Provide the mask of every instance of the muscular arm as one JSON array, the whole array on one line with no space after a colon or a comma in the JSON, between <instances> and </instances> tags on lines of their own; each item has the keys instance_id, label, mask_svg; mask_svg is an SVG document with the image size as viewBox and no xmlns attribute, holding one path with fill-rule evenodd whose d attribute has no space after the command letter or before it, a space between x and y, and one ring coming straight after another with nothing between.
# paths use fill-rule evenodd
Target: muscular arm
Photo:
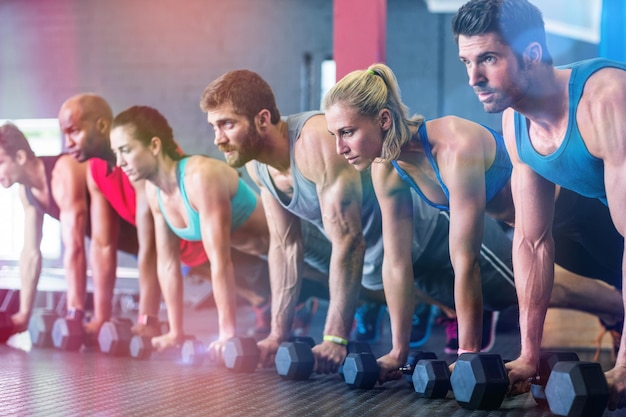
<instances>
[{"instance_id":1,"label":"muscular arm","mask_svg":"<svg viewBox=\"0 0 626 417\"><path fill-rule=\"evenodd\" d=\"M336 153L334 138L328 133L324 117L309 120L302 133L302 137L296 144L296 159L302 174L316 184L324 228L332 246L329 273L329 306L323 334L348 338L353 321L358 299L366 246L362 228L361 215L363 196L361 174L356 170L341 156ZM318 371L332 372L345 357L345 349L338 349L329 342L325 342L326 347L321 347L318 357Z\"/></svg>"},{"instance_id":2,"label":"muscular arm","mask_svg":"<svg viewBox=\"0 0 626 417\"><path fill-rule=\"evenodd\" d=\"M43 217L43 213L37 210L26 198L23 186L20 186L20 196L24 209L24 244L20 255L19 266L21 283L20 292L20 312L12 317L13 323L17 332L26 330L35 300L37 287L42 267L42 256L40 246L42 238Z\"/></svg>"},{"instance_id":3,"label":"muscular arm","mask_svg":"<svg viewBox=\"0 0 626 417\"><path fill-rule=\"evenodd\" d=\"M485 206L485 172L490 158L486 155L490 149L487 145L493 145L493 138L488 131L474 123L458 118L447 117L427 124L430 138L443 142L437 147L436 157L442 178L449 191L450 222L449 235L450 257L455 276L454 295L458 325L459 349L479 353L481 346L482 312L482 292L479 260L482 241ZM443 140L435 138L447 138Z\"/></svg>"},{"instance_id":4,"label":"muscular arm","mask_svg":"<svg viewBox=\"0 0 626 417\"><path fill-rule=\"evenodd\" d=\"M554 185L541 177L520 161L517 152L513 128L512 111L507 109L503 117L503 126L505 141L513 166L511 184L516 215L513 243L513 265L520 312L521 354L515 365L520 364L523 369L518 373L512 373L512 383L526 379L534 374L539 360L539 354L545 316L548 307L554 279L554 242L552 236L552 224L554 209Z\"/></svg>"},{"instance_id":5,"label":"muscular arm","mask_svg":"<svg viewBox=\"0 0 626 417\"><path fill-rule=\"evenodd\" d=\"M303 260L303 250L300 223L300 219L288 212L280 205L266 188L262 187L256 178L252 164L248 164L247 168L251 178L259 185L261 197L268 224L270 235L270 242L268 256L272 304L271 332L264 344L268 345L264 353L264 360L268 365L279 343L287 339L289 335L301 285L301 271Z\"/></svg>"},{"instance_id":6,"label":"muscular arm","mask_svg":"<svg viewBox=\"0 0 626 417\"><path fill-rule=\"evenodd\" d=\"M385 293L390 319L392 338L392 348L388 356L389 365L385 371L394 371L404 364L408 358L412 317L414 309L414 276L411 253L413 230L412 200L409 187L400 179L391 165L387 163L373 163L372 168L372 178L375 191L380 205L382 217L383 239L385 250L382 273ZM386 373L380 379L388 379Z\"/></svg>"},{"instance_id":7,"label":"muscular arm","mask_svg":"<svg viewBox=\"0 0 626 417\"><path fill-rule=\"evenodd\" d=\"M116 276L117 258L117 246L119 230L119 217L95 183L88 169L87 172L87 183L90 196L90 212L92 229L90 251L90 259L95 289L94 293L95 319L101 323L109 319L112 307L111 305Z\"/></svg>"},{"instance_id":8,"label":"muscular arm","mask_svg":"<svg viewBox=\"0 0 626 417\"><path fill-rule=\"evenodd\" d=\"M80 164L72 156L66 155L58 160L52 172L52 194L60 210L60 221L64 250L63 263L66 276L68 291L68 307L84 310L84 306L86 290L86 254L85 241L88 215L87 190L85 177L87 163Z\"/></svg>"}]
</instances>

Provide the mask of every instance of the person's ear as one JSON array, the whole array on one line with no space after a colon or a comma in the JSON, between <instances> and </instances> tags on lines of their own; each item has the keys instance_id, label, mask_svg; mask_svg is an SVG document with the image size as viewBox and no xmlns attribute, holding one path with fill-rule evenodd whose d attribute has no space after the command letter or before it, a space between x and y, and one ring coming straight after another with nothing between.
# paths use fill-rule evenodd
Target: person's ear
<instances>
[{"instance_id":1,"label":"person's ear","mask_svg":"<svg viewBox=\"0 0 626 417\"><path fill-rule=\"evenodd\" d=\"M542 59L542 53L543 53L541 45L537 42L533 42L528 45L524 51L523 58L526 67L533 66L541 63Z\"/></svg>"},{"instance_id":2,"label":"person's ear","mask_svg":"<svg viewBox=\"0 0 626 417\"><path fill-rule=\"evenodd\" d=\"M257 115L256 120L257 124L260 129L263 129L271 125L271 114L269 110L265 109L262 109Z\"/></svg>"},{"instance_id":3,"label":"person's ear","mask_svg":"<svg viewBox=\"0 0 626 417\"><path fill-rule=\"evenodd\" d=\"M17 150L14 160L15 158L16 163L20 165L24 165L28 159L26 151L22 149Z\"/></svg>"},{"instance_id":4,"label":"person's ear","mask_svg":"<svg viewBox=\"0 0 626 417\"><path fill-rule=\"evenodd\" d=\"M162 143L161 139L157 136L155 136L151 139L150 143L150 147L151 153L155 156L157 156L161 151L162 147Z\"/></svg>"},{"instance_id":5,"label":"person's ear","mask_svg":"<svg viewBox=\"0 0 626 417\"><path fill-rule=\"evenodd\" d=\"M379 113L379 121L381 129L386 131L390 129L393 121L392 118L390 110L386 108L383 108Z\"/></svg>"}]
</instances>

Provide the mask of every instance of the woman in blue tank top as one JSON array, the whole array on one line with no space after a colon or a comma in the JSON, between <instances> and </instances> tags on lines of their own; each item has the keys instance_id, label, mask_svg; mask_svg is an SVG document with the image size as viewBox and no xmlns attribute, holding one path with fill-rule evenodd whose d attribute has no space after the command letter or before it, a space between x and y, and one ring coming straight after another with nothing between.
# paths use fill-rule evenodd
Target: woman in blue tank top
<instances>
[{"instance_id":1,"label":"woman in blue tank top","mask_svg":"<svg viewBox=\"0 0 626 417\"><path fill-rule=\"evenodd\" d=\"M222 161L200 155L183 157L173 137L172 130L167 121L157 110L144 106L134 106L119 114L114 120L111 132L111 146L117 158L117 163L132 181L146 180L145 191L154 219L157 253L158 274L167 306L170 332L153 340L153 344L162 349L182 343L183 338L182 317L182 276L180 271L179 242L181 238L192 241L201 241L211 266L211 280L219 318L219 338L208 347L209 356L219 361L226 341L235 335L236 307L236 288L233 262L231 256L232 248L247 254L261 256L267 254L269 243L269 233L263 208L257 196L240 177L238 172Z\"/></svg>"},{"instance_id":2,"label":"woman in blue tank top","mask_svg":"<svg viewBox=\"0 0 626 417\"><path fill-rule=\"evenodd\" d=\"M328 92L324 100L329 131L336 137L337 149L358 171L371 168L372 178L383 216L383 229L385 252L384 270L392 270L395 276L412 277L409 249L410 241L406 232L412 230L410 192L417 192L428 204L450 213L450 255L455 274L455 299L458 327L459 352L480 351L482 310L481 275L478 264L483 236L484 213L512 224L515 217L510 187L512 166L500 135L481 125L456 117L444 117L427 121L421 116L409 117L407 107L401 102L399 88L393 72L384 64L376 64L365 70L355 71L347 75ZM574 292L573 280L582 279L588 283L592 282L558 267L554 282ZM402 292L393 290L394 281L385 282L385 291L389 304L402 301ZM554 292L550 301L553 306L565 305L585 311L583 306L574 306L570 300ZM612 288L610 296L619 296L619 292Z\"/></svg>"}]
</instances>

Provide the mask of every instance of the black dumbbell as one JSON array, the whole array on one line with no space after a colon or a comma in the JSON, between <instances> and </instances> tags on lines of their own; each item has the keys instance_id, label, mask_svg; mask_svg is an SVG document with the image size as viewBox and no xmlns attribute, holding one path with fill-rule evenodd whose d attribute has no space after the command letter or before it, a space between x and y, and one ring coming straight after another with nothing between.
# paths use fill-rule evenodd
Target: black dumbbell
<instances>
[{"instance_id":1,"label":"black dumbbell","mask_svg":"<svg viewBox=\"0 0 626 417\"><path fill-rule=\"evenodd\" d=\"M65 317L57 318L54 322L52 330L52 339L54 347L68 351L76 351L82 347L84 331L83 327L84 311L75 309L69 309Z\"/></svg>"},{"instance_id":2,"label":"black dumbbell","mask_svg":"<svg viewBox=\"0 0 626 417\"><path fill-rule=\"evenodd\" d=\"M371 347L367 342L358 341L354 341L350 340L346 346L347 350L347 354L354 353L373 353ZM341 377L345 380L343 370L345 360L339 367L338 372Z\"/></svg>"},{"instance_id":3,"label":"black dumbbell","mask_svg":"<svg viewBox=\"0 0 626 417\"><path fill-rule=\"evenodd\" d=\"M412 378L413 374L413 370L419 361L423 359L438 359L435 353L431 352L419 351L413 351L409 353L407 364L400 370L406 375L406 379L412 387L413 383L413 379Z\"/></svg>"},{"instance_id":4,"label":"black dumbbell","mask_svg":"<svg viewBox=\"0 0 626 417\"><path fill-rule=\"evenodd\" d=\"M579 357L575 352L555 351L546 351L541 354L539 363L538 376L535 380L533 380L530 387L530 391L536 403L543 407L547 407L548 405L544 390L550 375L555 364L562 361L579 361Z\"/></svg>"},{"instance_id":5,"label":"black dumbbell","mask_svg":"<svg viewBox=\"0 0 626 417\"><path fill-rule=\"evenodd\" d=\"M129 353L132 358L144 360L150 359L154 354L155 358L180 361L184 363L195 363L200 359L195 357L197 352L201 352L203 345L193 336L185 336L182 344L177 346L166 349L160 352L154 351L152 344L152 337L135 335L131 337L129 347ZM187 342L191 342L185 349L185 357L183 357L183 348Z\"/></svg>"},{"instance_id":6,"label":"black dumbbell","mask_svg":"<svg viewBox=\"0 0 626 417\"><path fill-rule=\"evenodd\" d=\"M344 380L350 388L369 389L374 387L378 379L379 373L379 369L375 355L367 352L361 352L359 353L349 353L344 361L343 368Z\"/></svg>"},{"instance_id":7,"label":"black dumbbell","mask_svg":"<svg viewBox=\"0 0 626 417\"><path fill-rule=\"evenodd\" d=\"M226 368L234 372L241 373L247 373L252 372L257 368L260 355L260 351L257 345L257 341L253 338L249 337L233 337L227 341L224 348L223 357Z\"/></svg>"},{"instance_id":8,"label":"black dumbbell","mask_svg":"<svg viewBox=\"0 0 626 417\"><path fill-rule=\"evenodd\" d=\"M458 358L450 378L451 387L456 400L462 408L473 410L494 410L499 408L507 392L509 384L508 374L504 366L504 362L498 354L471 353L463 353Z\"/></svg>"},{"instance_id":9,"label":"black dumbbell","mask_svg":"<svg viewBox=\"0 0 626 417\"><path fill-rule=\"evenodd\" d=\"M58 314L54 310L41 309L33 312L29 321L28 329L33 347L44 348L48 348L53 347L52 334L52 329L55 321L58 317Z\"/></svg>"},{"instance_id":10,"label":"black dumbbell","mask_svg":"<svg viewBox=\"0 0 626 417\"><path fill-rule=\"evenodd\" d=\"M434 399L446 397L447 393L451 389L449 368L446 361L437 359L436 355L431 352L417 352L410 357L410 363L401 370L411 378L411 384L418 395L424 398Z\"/></svg>"},{"instance_id":11,"label":"black dumbbell","mask_svg":"<svg viewBox=\"0 0 626 417\"><path fill-rule=\"evenodd\" d=\"M133 336L132 331L133 321L127 318L115 318L102 325L98 334L98 344L100 352L113 356L128 356L131 337Z\"/></svg>"},{"instance_id":12,"label":"black dumbbell","mask_svg":"<svg viewBox=\"0 0 626 417\"><path fill-rule=\"evenodd\" d=\"M15 332L11 317L15 313L19 310L19 291L13 290L4 290L4 296L0 305L0 343L5 343Z\"/></svg>"},{"instance_id":13,"label":"black dumbbell","mask_svg":"<svg viewBox=\"0 0 626 417\"><path fill-rule=\"evenodd\" d=\"M568 361L562 361L555 364L545 387L545 394L551 413L558 416L573 417L597 417L602 416L608 403L609 395L608 385L603 371L600 364L592 362Z\"/></svg>"},{"instance_id":14,"label":"black dumbbell","mask_svg":"<svg viewBox=\"0 0 626 417\"><path fill-rule=\"evenodd\" d=\"M303 380L308 378L311 374L313 370L315 362L312 348L315 344L312 338L308 337L303 338L297 337L280 344L275 356L275 364L277 373L284 379L293 380Z\"/></svg>"}]
</instances>

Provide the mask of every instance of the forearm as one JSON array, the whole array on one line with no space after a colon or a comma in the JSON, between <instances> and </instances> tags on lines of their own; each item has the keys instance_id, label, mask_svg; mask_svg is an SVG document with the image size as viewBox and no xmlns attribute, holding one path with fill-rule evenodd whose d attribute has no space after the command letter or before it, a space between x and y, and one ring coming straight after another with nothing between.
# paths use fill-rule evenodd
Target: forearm
<instances>
[{"instance_id":1,"label":"forearm","mask_svg":"<svg viewBox=\"0 0 626 417\"><path fill-rule=\"evenodd\" d=\"M286 340L289 336L295 308L297 303L301 286L301 268L302 250L297 244L292 247L282 248L275 248L272 243L268 256L272 300L271 303L271 337L281 340Z\"/></svg>"},{"instance_id":2,"label":"forearm","mask_svg":"<svg viewBox=\"0 0 626 417\"><path fill-rule=\"evenodd\" d=\"M454 295L458 328L459 351L479 352L481 348L482 322L482 317L483 305L481 279L478 259L475 257L465 257L465 259L460 259L456 262L453 261L453 267L455 272Z\"/></svg>"},{"instance_id":3,"label":"forearm","mask_svg":"<svg viewBox=\"0 0 626 417\"><path fill-rule=\"evenodd\" d=\"M64 251L63 263L66 276L67 290L67 300L69 308L74 308L84 310L84 306L86 293L87 278L86 271L86 251L83 238L66 242L64 246L65 252Z\"/></svg>"},{"instance_id":4,"label":"forearm","mask_svg":"<svg viewBox=\"0 0 626 417\"><path fill-rule=\"evenodd\" d=\"M170 332L176 337L182 337L184 335L183 326L183 280L181 271L179 266L172 264L164 264L158 266L158 279L166 306Z\"/></svg>"},{"instance_id":5,"label":"forearm","mask_svg":"<svg viewBox=\"0 0 626 417\"><path fill-rule=\"evenodd\" d=\"M324 334L348 338L353 324L357 301L358 301L363 268L363 259L365 248L364 241L360 241L341 248L334 242L330 263L329 280L329 306L324 329Z\"/></svg>"},{"instance_id":6,"label":"forearm","mask_svg":"<svg viewBox=\"0 0 626 417\"><path fill-rule=\"evenodd\" d=\"M620 347L617 355L616 362L615 366L626 366L626 348L623 346L626 346L626 332L622 332L622 335L620 343ZM624 252L622 264L622 295L625 312L626 310L626 295L623 290L624 286L623 286L626 281L626 252Z\"/></svg>"},{"instance_id":7,"label":"forearm","mask_svg":"<svg viewBox=\"0 0 626 417\"><path fill-rule=\"evenodd\" d=\"M230 262L226 265L220 265L212 264L211 271L212 287L218 315L219 338L224 340L235 335L236 329L236 290L233 266Z\"/></svg>"},{"instance_id":8,"label":"forearm","mask_svg":"<svg viewBox=\"0 0 626 417\"><path fill-rule=\"evenodd\" d=\"M22 251L19 262L20 279L21 283L20 292L20 311L21 313L30 315L35 301L38 282L41 273L42 265L42 256L40 250L35 250L33 251Z\"/></svg>"},{"instance_id":9,"label":"forearm","mask_svg":"<svg viewBox=\"0 0 626 417\"><path fill-rule=\"evenodd\" d=\"M554 276L554 248L552 243L543 242L533 250L533 246L525 243L516 237L513 243L513 265L515 273L515 280L519 306L521 345L521 357L525 360L532 363L538 363L544 323L552 289Z\"/></svg>"},{"instance_id":10,"label":"forearm","mask_svg":"<svg viewBox=\"0 0 626 417\"><path fill-rule=\"evenodd\" d=\"M412 318L415 302L413 276L412 270L405 267L395 268L388 266L383 261L383 281L387 306L389 313L392 338L392 349L390 354L400 362L405 363L408 358Z\"/></svg>"},{"instance_id":11,"label":"forearm","mask_svg":"<svg viewBox=\"0 0 626 417\"><path fill-rule=\"evenodd\" d=\"M139 315L158 316L160 307L161 293L157 271L157 261L156 250L153 245L140 244L138 253L137 262L139 277L139 293L140 297L139 304Z\"/></svg>"}]
</instances>

